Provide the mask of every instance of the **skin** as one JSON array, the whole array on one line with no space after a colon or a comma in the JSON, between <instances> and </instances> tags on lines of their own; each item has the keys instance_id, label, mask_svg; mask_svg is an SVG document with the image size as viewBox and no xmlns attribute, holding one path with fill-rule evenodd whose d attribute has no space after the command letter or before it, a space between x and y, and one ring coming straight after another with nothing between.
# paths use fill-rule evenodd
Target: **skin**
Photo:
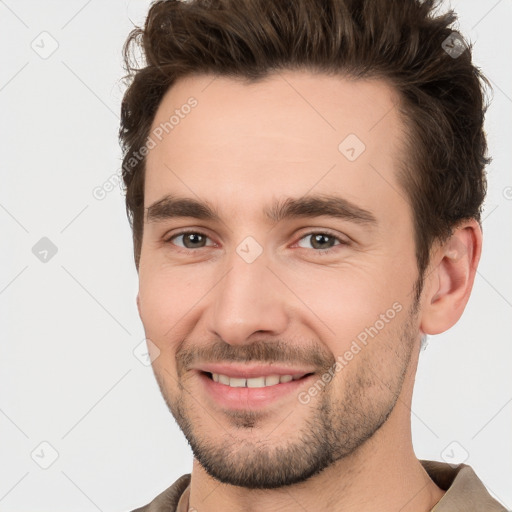
<instances>
[{"instance_id":1,"label":"skin","mask_svg":"<svg viewBox=\"0 0 512 512\"><path fill-rule=\"evenodd\" d=\"M228 78L198 75L180 79L165 95L153 121L154 130L193 96L199 103L148 153L145 183L145 208L169 193L209 202L221 215L221 222L185 217L145 223L139 271L138 307L153 358L153 369L163 396L194 452L189 505L200 511L261 511L331 510L428 511L442 498L443 492L432 482L413 453L410 425L411 403L421 335L444 332L458 321L468 301L481 251L482 234L476 220L463 221L446 243L434 245L419 303L414 303L414 285L417 280L412 210L395 176L402 155L403 125L396 108L398 99L392 87L383 81L357 81L301 71L285 71L252 85ZM201 363L239 361L270 363L274 360L300 366L313 364L319 378L350 347L353 340L397 303L402 309L337 373L329 384L305 404L293 392L260 411L225 409L207 396L193 366ZM272 200L314 194L336 194L371 212L378 222L370 226L328 216L286 219L272 225L262 213ZM355 161L349 161L337 148L348 134L356 134L367 148ZM255 239L264 252L249 264L235 250L248 235ZM319 249L310 235L327 231L331 235ZM207 235L201 239L173 235L184 228ZM329 254L320 254L324 248L333 247Z\"/></svg>"}]
</instances>

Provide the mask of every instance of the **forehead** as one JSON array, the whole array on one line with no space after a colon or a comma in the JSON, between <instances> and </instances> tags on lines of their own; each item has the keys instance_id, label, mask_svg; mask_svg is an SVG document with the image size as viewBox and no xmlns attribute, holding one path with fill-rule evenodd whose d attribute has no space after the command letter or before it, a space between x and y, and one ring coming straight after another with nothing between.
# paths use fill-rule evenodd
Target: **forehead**
<instances>
[{"instance_id":1,"label":"forehead","mask_svg":"<svg viewBox=\"0 0 512 512\"><path fill-rule=\"evenodd\" d=\"M403 125L398 116L396 92L386 82L378 80L352 80L342 77L298 71L285 71L268 77L262 81L250 83L225 77L206 75L188 76L177 81L165 94L154 118L150 136L155 144L147 156L145 188L145 206L152 204L166 193L175 193L208 200L225 208L225 213L238 214L259 208L271 197L300 197L311 191L322 194L335 192L367 209L396 210L397 217L403 216L406 207L405 195L397 182L397 172L402 153Z\"/></svg>"}]
</instances>

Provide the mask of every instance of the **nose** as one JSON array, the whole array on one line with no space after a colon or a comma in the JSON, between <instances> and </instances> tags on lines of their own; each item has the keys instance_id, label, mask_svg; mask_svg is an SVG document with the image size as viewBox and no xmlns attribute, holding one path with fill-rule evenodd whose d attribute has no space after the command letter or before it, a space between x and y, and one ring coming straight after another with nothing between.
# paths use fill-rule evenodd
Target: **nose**
<instances>
[{"instance_id":1,"label":"nose","mask_svg":"<svg viewBox=\"0 0 512 512\"><path fill-rule=\"evenodd\" d=\"M227 273L214 289L209 320L209 330L228 344L246 344L251 335L257 332L278 336L286 330L288 323L288 316L286 308L286 294L282 284L267 266L268 262L264 254L251 263L247 263L235 252L230 259Z\"/></svg>"}]
</instances>

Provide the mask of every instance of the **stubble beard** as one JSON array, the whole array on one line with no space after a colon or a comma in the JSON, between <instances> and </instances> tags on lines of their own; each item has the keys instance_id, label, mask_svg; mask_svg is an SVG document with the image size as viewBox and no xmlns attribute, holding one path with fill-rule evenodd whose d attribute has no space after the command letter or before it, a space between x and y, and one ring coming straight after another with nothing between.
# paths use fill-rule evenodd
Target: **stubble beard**
<instances>
[{"instance_id":1,"label":"stubble beard","mask_svg":"<svg viewBox=\"0 0 512 512\"><path fill-rule=\"evenodd\" d=\"M286 439L258 434L261 422L268 422L269 413L251 410L226 410L223 420L215 421L207 410L202 408L186 389L182 380L178 382L179 396L171 397L163 375L154 373L165 401L192 449L194 456L209 475L223 483L250 489L274 489L303 482L340 460L352 454L377 432L386 421L395 407L403 385L418 334L416 325L417 303L414 303L400 326L385 340L373 339L334 378L310 403L306 417L299 422L295 431L287 432ZM273 427L265 426L264 432L277 430L280 422L293 420L294 411L276 415ZM386 358L376 344L385 344ZM297 401L296 410L300 411L306 406ZM213 433L203 425L209 422L213 425ZM230 429L222 427L220 422L225 423L228 418ZM335 392L342 382L342 392Z\"/></svg>"}]
</instances>

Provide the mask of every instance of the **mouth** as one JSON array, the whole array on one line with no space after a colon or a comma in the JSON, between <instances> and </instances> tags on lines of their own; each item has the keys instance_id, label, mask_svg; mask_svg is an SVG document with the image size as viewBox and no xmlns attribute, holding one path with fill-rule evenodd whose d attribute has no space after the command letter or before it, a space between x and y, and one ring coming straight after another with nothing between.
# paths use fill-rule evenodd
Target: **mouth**
<instances>
[{"instance_id":1,"label":"mouth","mask_svg":"<svg viewBox=\"0 0 512 512\"><path fill-rule=\"evenodd\" d=\"M313 372L304 374L283 374L265 375L250 377L231 377L225 374L203 371L202 373L208 378L213 381L220 384L234 388L263 388L275 386L279 384L283 384L293 381L300 380L313 374Z\"/></svg>"},{"instance_id":2,"label":"mouth","mask_svg":"<svg viewBox=\"0 0 512 512\"><path fill-rule=\"evenodd\" d=\"M278 373L275 367L273 373L270 369L266 375L262 375L256 372L251 375L229 375L212 371L195 370L201 384L201 389L212 406L216 409L220 406L223 410L261 410L278 403L284 405L286 400L298 400L300 391L312 385L316 374L312 372L290 373Z\"/></svg>"}]
</instances>

